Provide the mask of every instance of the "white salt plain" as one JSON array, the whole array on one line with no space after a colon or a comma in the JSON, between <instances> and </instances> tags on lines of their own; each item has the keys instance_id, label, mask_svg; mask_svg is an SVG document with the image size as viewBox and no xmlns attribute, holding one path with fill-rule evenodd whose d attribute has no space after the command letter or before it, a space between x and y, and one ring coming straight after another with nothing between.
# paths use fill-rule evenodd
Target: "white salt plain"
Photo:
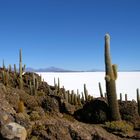
<instances>
[{"instance_id":1,"label":"white salt plain","mask_svg":"<svg viewBox=\"0 0 140 140\"><path fill-rule=\"evenodd\" d=\"M100 94L99 91L98 83L100 82L101 83L103 92L105 93L105 79L104 81L105 73L103 72L70 72L66 73L60 72L61 73L55 72L44 72L46 73L40 72L39 75L42 75L42 77L48 84L53 85L54 85L54 78L56 79L56 83L58 78L60 79L60 85L61 87L64 86L66 90L73 90L76 92L78 88L80 94L83 90L83 84L85 83L87 87L89 94L94 96L95 97L99 97ZM116 81L117 95L119 99L119 94L122 93L123 95L123 100L126 93L128 96L128 100L132 100L132 99L136 100L136 89L139 88L140 88L140 72L118 72L118 78Z\"/></svg>"}]
</instances>

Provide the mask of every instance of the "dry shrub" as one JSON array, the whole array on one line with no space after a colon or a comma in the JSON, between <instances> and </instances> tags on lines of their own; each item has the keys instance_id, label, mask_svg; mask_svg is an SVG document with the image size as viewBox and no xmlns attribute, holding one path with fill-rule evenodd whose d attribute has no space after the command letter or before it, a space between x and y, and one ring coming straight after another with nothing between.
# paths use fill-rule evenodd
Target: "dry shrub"
<instances>
[{"instance_id":1,"label":"dry shrub","mask_svg":"<svg viewBox=\"0 0 140 140\"><path fill-rule=\"evenodd\" d=\"M105 128L108 128L106 129L112 132L121 132L126 134L132 132L133 130L133 126L129 124L125 121L114 121L110 122L106 122L105 124Z\"/></svg>"}]
</instances>

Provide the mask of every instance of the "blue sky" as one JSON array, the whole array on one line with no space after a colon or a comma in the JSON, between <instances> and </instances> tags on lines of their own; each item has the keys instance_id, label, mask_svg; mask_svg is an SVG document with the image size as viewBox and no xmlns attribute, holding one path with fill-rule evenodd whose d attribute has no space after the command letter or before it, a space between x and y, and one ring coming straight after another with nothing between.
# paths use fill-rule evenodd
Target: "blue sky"
<instances>
[{"instance_id":1,"label":"blue sky","mask_svg":"<svg viewBox=\"0 0 140 140\"><path fill-rule=\"evenodd\" d=\"M13 64L18 64L18 53L20 48L22 48L23 54L23 61L28 67L39 68L43 68L53 66L68 69L79 70L100 69L104 69L104 37L105 33L109 33L111 36L111 46L112 62L118 64L119 70L127 70L140 69L140 0L0 0L0 60L2 66L2 60L5 60L6 65Z\"/></svg>"}]
</instances>

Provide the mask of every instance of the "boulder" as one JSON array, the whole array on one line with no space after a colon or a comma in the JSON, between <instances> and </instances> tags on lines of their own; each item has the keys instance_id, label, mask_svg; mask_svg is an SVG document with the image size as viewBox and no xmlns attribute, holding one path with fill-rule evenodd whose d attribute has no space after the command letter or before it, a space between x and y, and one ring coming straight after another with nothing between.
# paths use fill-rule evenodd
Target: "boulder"
<instances>
[{"instance_id":1,"label":"boulder","mask_svg":"<svg viewBox=\"0 0 140 140\"><path fill-rule=\"evenodd\" d=\"M13 139L26 140L27 134L26 129L22 126L14 122L10 122L10 123L3 125L2 129L1 130L1 135L4 136L2 137L10 140Z\"/></svg>"},{"instance_id":2,"label":"boulder","mask_svg":"<svg viewBox=\"0 0 140 140\"><path fill-rule=\"evenodd\" d=\"M77 110L74 114L75 118L80 121L87 123L103 123L108 120L109 120L109 111L108 104L107 104L105 99L103 98L96 98L98 99L94 99L90 101L89 101L84 105L82 109Z\"/></svg>"}]
</instances>

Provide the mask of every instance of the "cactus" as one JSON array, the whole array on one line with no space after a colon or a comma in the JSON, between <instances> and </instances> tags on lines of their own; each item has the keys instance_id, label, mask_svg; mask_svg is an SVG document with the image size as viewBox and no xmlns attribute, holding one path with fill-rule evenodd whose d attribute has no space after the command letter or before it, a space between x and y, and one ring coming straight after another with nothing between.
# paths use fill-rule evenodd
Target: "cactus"
<instances>
[{"instance_id":1,"label":"cactus","mask_svg":"<svg viewBox=\"0 0 140 140\"><path fill-rule=\"evenodd\" d=\"M103 97L102 86L101 88L101 83L100 82L98 83L99 85L100 97Z\"/></svg>"},{"instance_id":2,"label":"cactus","mask_svg":"<svg viewBox=\"0 0 140 140\"><path fill-rule=\"evenodd\" d=\"M120 102L122 102L122 93L120 93Z\"/></svg>"},{"instance_id":3,"label":"cactus","mask_svg":"<svg viewBox=\"0 0 140 140\"><path fill-rule=\"evenodd\" d=\"M5 67L4 59L3 61L3 70L7 69Z\"/></svg>"},{"instance_id":4,"label":"cactus","mask_svg":"<svg viewBox=\"0 0 140 140\"><path fill-rule=\"evenodd\" d=\"M3 69L2 73L2 77L3 83L6 87L8 85L9 79L9 72L7 71L6 73Z\"/></svg>"},{"instance_id":5,"label":"cactus","mask_svg":"<svg viewBox=\"0 0 140 140\"><path fill-rule=\"evenodd\" d=\"M54 76L54 87L56 87L57 86L56 81Z\"/></svg>"},{"instance_id":6,"label":"cactus","mask_svg":"<svg viewBox=\"0 0 140 140\"><path fill-rule=\"evenodd\" d=\"M32 87L33 89L33 95L36 95L36 92L37 87L36 83L37 85L36 80L34 73L32 74L33 83Z\"/></svg>"},{"instance_id":7,"label":"cactus","mask_svg":"<svg viewBox=\"0 0 140 140\"><path fill-rule=\"evenodd\" d=\"M22 50L20 48L19 57L19 73L21 77L22 75Z\"/></svg>"},{"instance_id":8,"label":"cactus","mask_svg":"<svg viewBox=\"0 0 140 140\"><path fill-rule=\"evenodd\" d=\"M84 95L82 91L81 96L82 94L81 101L83 104L85 100L84 99Z\"/></svg>"},{"instance_id":9,"label":"cactus","mask_svg":"<svg viewBox=\"0 0 140 140\"><path fill-rule=\"evenodd\" d=\"M77 104L81 106L82 105L80 96L79 91L77 88Z\"/></svg>"},{"instance_id":10,"label":"cactus","mask_svg":"<svg viewBox=\"0 0 140 140\"><path fill-rule=\"evenodd\" d=\"M140 117L140 100L139 89L136 89L137 95L137 99L138 109L138 113Z\"/></svg>"},{"instance_id":11,"label":"cactus","mask_svg":"<svg viewBox=\"0 0 140 140\"><path fill-rule=\"evenodd\" d=\"M24 66L22 68L22 72L25 72L26 67L25 63Z\"/></svg>"},{"instance_id":12,"label":"cactus","mask_svg":"<svg viewBox=\"0 0 140 140\"><path fill-rule=\"evenodd\" d=\"M23 88L23 84L22 73L23 73L22 68L22 50L20 48L19 57L19 88L22 89Z\"/></svg>"},{"instance_id":13,"label":"cactus","mask_svg":"<svg viewBox=\"0 0 140 140\"><path fill-rule=\"evenodd\" d=\"M38 89L38 81L35 77L34 73L32 73L32 81L29 82L30 91L31 95L36 95L36 93Z\"/></svg>"},{"instance_id":14,"label":"cactus","mask_svg":"<svg viewBox=\"0 0 140 140\"><path fill-rule=\"evenodd\" d=\"M70 92L66 91L64 94L64 98L68 103L69 101L69 94L68 93Z\"/></svg>"},{"instance_id":15,"label":"cactus","mask_svg":"<svg viewBox=\"0 0 140 140\"><path fill-rule=\"evenodd\" d=\"M108 102L111 116L111 120L114 121L121 120L121 116L120 115L118 103L117 98L116 89L116 85L115 81L117 78L117 69L116 65L112 65L110 53L110 38L109 34L106 34L105 37L105 66L106 74L105 78L106 84L106 90Z\"/></svg>"},{"instance_id":16,"label":"cactus","mask_svg":"<svg viewBox=\"0 0 140 140\"><path fill-rule=\"evenodd\" d=\"M107 93L105 91L104 96L106 100L107 98Z\"/></svg>"},{"instance_id":17,"label":"cactus","mask_svg":"<svg viewBox=\"0 0 140 140\"><path fill-rule=\"evenodd\" d=\"M74 104L74 90L72 90L71 93L71 104Z\"/></svg>"},{"instance_id":18,"label":"cactus","mask_svg":"<svg viewBox=\"0 0 140 140\"><path fill-rule=\"evenodd\" d=\"M58 77L58 81L57 88L59 94L60 91L60 81Z\"/></svg>"},{"instance_id":19,"label":"cactus","mask_svg":"<svg viewBox=\"0 0 140 140\"><path fill-rule=\"evenodd\" d=\"M69 90L67 91L68 95L68 103L71 103L71 95Z\"/></svg>"},{"instance_id":20,"label":"cactus","mask_svg":"<svg viewBox=\"0 0 140 140\"><path fill-rule=\"evenodd\" d=\"M24 103L21 99L18 104L18 113L24 113L25 109Z\"/></svg>"},{"instance_id":21,"label":"cactus","mask_svg":"<svg viewBox=\"0 0 140 140\"><path fill-rule=\"evenodd\" d=\"M84 89L85 101L88 101L88 90L87 92L86 84L84 84Z\"/></svg>"},{"instance_id":22,"label":"cactus","mask_svg":"<svg viewBox=\"0 0 140 140\"><path fill-rule=\"evenodd\" d=\"M125 94L125 100L127 103L127 94Z\"/></svg>"},{"instance_id":23,"label":"cactus","mask_svg":"<svg viewBox=\"0 0 140 140\"><path fill-rule=\"evenodd\" d=\"M14 73L17 73L16 64L14 64Z\"/></svg>"},{"instance_id":24,"label":"cactus","mask_svg":"<svg viewBox=\"0 0 140 140\"><path fill-rule=\"evenodd\" d=\"M12 68L10 64L9 65L8 71L11 72L12 70Z\"/></svg>"},{"instance_id":25,"label":"cactus","mask_svg":"<svg viewBox=\"0 0 140 140\"><path fill-rule=\"evenodd\" d=\"M77 97L75 93L74 95L74 99L73 104L76 105L78 104L77 99Z\"/></svg>"}]
</instances>

